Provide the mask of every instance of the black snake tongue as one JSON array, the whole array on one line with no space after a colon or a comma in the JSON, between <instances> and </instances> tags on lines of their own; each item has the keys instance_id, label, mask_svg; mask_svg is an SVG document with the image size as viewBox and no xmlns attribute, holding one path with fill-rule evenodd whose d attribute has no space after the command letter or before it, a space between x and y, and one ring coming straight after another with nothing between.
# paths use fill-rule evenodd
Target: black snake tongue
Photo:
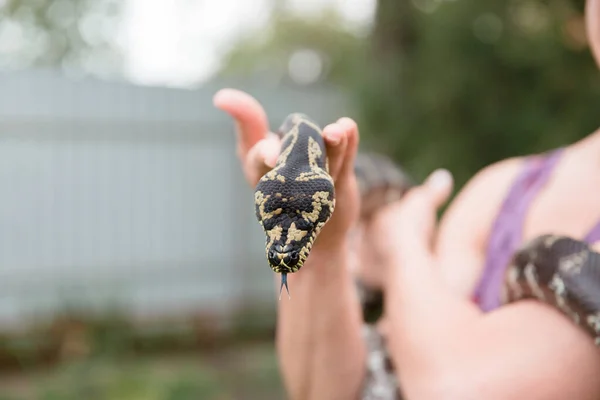
<instances>
[{"instance_id":1,"label":"black snake tongue","mask_svg":"<svg viewBox=\"0 0 600 400\"><path fill-rule=\"evenodd\" d=\"M279 300L281 300L281 295L284 285L288 294L288 298L292 299L291 298L287 282L287 273L281 273L281 284L280 289Z\"/></svg>"}]
</instances>

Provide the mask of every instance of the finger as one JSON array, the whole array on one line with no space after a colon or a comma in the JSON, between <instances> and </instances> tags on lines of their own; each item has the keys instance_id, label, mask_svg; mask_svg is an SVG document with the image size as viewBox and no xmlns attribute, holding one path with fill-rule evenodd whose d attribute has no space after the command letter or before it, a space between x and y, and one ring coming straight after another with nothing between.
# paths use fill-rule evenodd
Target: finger
<instances>
[{"instance_id":1,"label":"finger","mask_svg":"<svg viewBox=\"0 0 600 400\"><path fill-rule=\"evenodd\" d=\"M267 167L271 168L275 167L278 158L281 152L281 141L280 137L273 134L269 134L266 139L263 139L265 143L261 154Z\"/></svg>"},{"instance_id":2,"label":"finger","mask_svg":"<svg viewBox=\"0 0 600 400\"><path fill-rule=\"evenodd\" d=\"M245 92L234 89L222 89L215 94L213 98L213 104L218 108L226 112L232 116L236 123L236 131L238 135L238 149L240 157L244 158L249 150L260 140L265 138L269 129L268 120L264 109L258 101L253 97Z\"/></svg>"},{"instance_id":3,"label":"finger","mask_svg":"<svg viewBox=\"0 0 600 400\"><path fill-rule=\"evenodd\" d=\"M401 201L392 204L381 215L381 223L389 227L390 232L386 232L386 236L397 239L397 248L404 250L394 256L404 258L402 264L411 265L418 263L430 258L433 235L435 228L437 210L448 198L452 188L452 177L447 170L437 170L429 176L425 183L410 190ZM394 247L391 243L389 247Z\"/></svg>"},{"instance_id":4,"label":"finger","mask_svg":"<svg viewBox=\"0 0 600 400\"><path fill-rule=\"evenodd\" d=\"M347 139L346 154L343 160L343 163L341 169L340 174L347 176L354 173L354 167L356 156L358 150L359 138L359 134L358 127L355 121L350 118L345 117L338 119L337 123L343 127L346 133Z\"/></svg>"},{"instance_id":5,"label":"finger","mask_svg":"<svg viewBox=\"0 0 600 400\"><path fill-rule=\"evenodd\" d=\"M247 177L254 186L261 177L273 168L279 154L279 143L276 138L267 138L259 141L249 150L245 159L244 160L244 170L246 173Z\"/></svg>"},{"instance_id":6,"label":"finger","mask_svg":"<svg viewBox=\"0 0 600 400\"><path fill-rule=\"evenodd\" d=\"M329 174L333 177L334 181L337 181L347 148L347 136L344 127L336 123L326 125L323 131L323 136L325 140L327 156L329 161Z\"/></svg>"},{"instance_id":7,"label":"finger","mask_svg":"<svg viewBox=\"0 0 600 400\"><path fill-rule=\"evenodd\" d=\"M420 234L419 240L431 235L435 226L437 210L443 203L447 201L451 191L453 183L452 176L447 170L442 169L438 169L429 176L422 185L416 187L407 193L406 199L403 203L403 217L407 220L402 224L403 230L407 237L417 238Z\"/></svg>"},{"instance_id":8,"label":"finger","mask_svg":"<svg viewBox=\"0 0 600 400\"><path fill-rule=\"evenodd\" d=\"M600 241L596 242L595 242L589 247L591 247L593 251L598 252L600 252Z\"/></svg>"},{"instance_id":9,"label":"finger","mask_svg":"<svg viewBox=\"0 0 600 400\"><path fill-rule=\"evenodd\" d=\"M441 205L447 201L451 193L453 186L453 178L450 172L445 169L436 169L427 179L425 183L428 190L428 197L432 204L432 207L437 210Z\"/></svg>"}]
</instances>

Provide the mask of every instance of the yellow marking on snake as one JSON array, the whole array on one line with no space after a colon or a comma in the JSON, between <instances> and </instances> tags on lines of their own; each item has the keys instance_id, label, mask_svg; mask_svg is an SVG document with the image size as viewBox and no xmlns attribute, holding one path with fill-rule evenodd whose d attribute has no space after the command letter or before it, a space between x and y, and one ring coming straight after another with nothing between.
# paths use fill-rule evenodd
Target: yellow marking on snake
<instances>
[{"instance_id":1,"label":"yellow marking on snake","mask_svg":"<svg viewBox=\"0 0 600 400\"><path fill-rule=\"evenodd\" d=\"M255 203L259 208L259 212L263 221L267 219L274 217L272 216L278 215L282 213L282 208L279 208L269 213L265 212L265 207L266 203L271 196L269 195L264 195L262 192L258 191L255 194Z\"/></svg>"},{"instance_id":2,"label":"yellow marking on snake","mask_svg":"<svg viewBox=\"0 0 600 400\"><path fill-rule=\"evenodd\" d=\"M266 231L267 236L269 240L265 248L267 254L268 254L268 250L267 249L271 247L276 241L280 240L283 232L283 228L279 225L276 225L273 229Z\"/></svg>"},{"instance_id":3,"label":"yellow marking on snake","mask_svg":"<svg viewBox=\"0 0 600 400\"><path fill-rule=\"evenodd\" d=\"M586 250L580 252L562 257L559 260L559 267L562 272L572 274L576 274L580 273L584 263L587 261L588 253Z\"/></svg>"},{"instance_id":4,"label":"yellow marking on snake","mask_svg":"<svg viewBox=\"0 0 600 400\"><path fill-rule=\"evenodd\" d=\"M283 232L283 228L281 226L277 225L272 229L266 232L272 241L280 240Z\"/></svg>"},{"instance_id":5,"label":"yellow marking on snake","mask_svg":"<svg viewBox=\"0 0 600 400\"><path fill-rule=\"evenodd\" d=\"M285 182L285 177L278 172L286 165L287 159L291 153L298 139L299 131L298 126L294 126L292 130L281 140L285 141L289 135L291 138L290 144L284 150L280 155L278 159L278 164L270 171L264 175L261 179L261 181L275 180L276 179L282 182Z\"/></svg>"},{"instance_id":6,"label":"yellow marking on snake","mask_svg":"<svg viewBox=\"0 0 600 400\"><path fill-rule=\"evenodd\" d=\"M270 197L270 195L266 195L259 191L258 191L256 192L255 193L255 203L259 208L259 212L263 220L267 218L264 209L267 201Z\"/></svg>"},{"instance_id":7,"label":"yellow marking on snake","mask_svg":"<svg viewBox=\"0 0 600 400\"><path fill-rule=\"evenodd\" d=\"M323 154L321 149L318 143L310 136L308 139L308 154L310 170L311 171L302 173L294 180L299 181L308 181L314 179L325 179L332 182L331 176L319 166L317 161Z\"/></svg>"},{"instance_id":8,"label":"yellow marking on snake","mask_svg":"<svg viewBox=\"0 0 600 400\"><path fill-rule=\"evenodd\" d=\"M322 129L311 121L305 119L297 115L293 117L293 122L295 123L296 127L302 123L303 123L309 126L314 130L320 134L322 137Z\"/></svg>"},{"instance_id":9,"label":"yellow marking on snake","mask_svg":"<svg viewBox=\"0 0 600 400\"><path fill-rule=\"evenodd\" d=\"M308 232L297 228L295 222L292 222L289 228L286 241L286 245L288 245L292 243L292 241L299 241L306 236Z\"/></svg>"},{"instance_id":10,"label":"yellow marking on snake","mask_svg":"<svg viewBox=\"0 0 600 400\"><path fill-rule=\"evenodd\" d=\"M532 293L541 300L545 300L545 296L543 291L539 286L534 264L530 262L525 267L523 272L527 283Z\"/></svg>"},{"instance_id":11,"label":"yellow marking on snake","mask_svg":"<svg viewBox=\"0 0 600 400\"><path fill-rule=\"evenodd\" d=\"M333 212L335 205L335 199L331 200L329 198L329 193L325 191L315 192L312 196L312 211L310 212L302 211L301 214L303 218L312 223L316 223L322 210L323 206L328 206L331 212Z\"/></svg>"}]
</instances>

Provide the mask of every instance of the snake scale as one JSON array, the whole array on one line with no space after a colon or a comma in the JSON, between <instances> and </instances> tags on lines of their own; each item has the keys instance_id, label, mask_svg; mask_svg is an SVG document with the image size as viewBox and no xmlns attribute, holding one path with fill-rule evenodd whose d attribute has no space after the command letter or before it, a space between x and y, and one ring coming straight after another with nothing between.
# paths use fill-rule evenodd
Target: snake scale
<instances>
[{"instance_id":1,"label":"snake scale","mask_svg":"<svg viewBox=\"0 0 600 400\"><path fill-rule=\"evenodd\" d=\"M255 210L256 216L266 235L265 249L268 263L273 272L281 274L280 296L284 285L288 293L287 274L299 271L308 257L314 242L335 211L335 188L329 169L325 145L321 129L317 123L304 114L294 112L286 118L277 132L282 140L281 152L274 168L260 178L255 190ZM526 299L541 301L555 308L583 329L600 345L600 254L594 251L584 242L567 237L548 234L541 236L523 245L514 255L506 271L501 301L506 304ZM388 202L398 199L413 185L409 178L383 156L359 153L356 159L355 171L361 194L361 213L367 215Z\"/></svg>"}]
</instances>

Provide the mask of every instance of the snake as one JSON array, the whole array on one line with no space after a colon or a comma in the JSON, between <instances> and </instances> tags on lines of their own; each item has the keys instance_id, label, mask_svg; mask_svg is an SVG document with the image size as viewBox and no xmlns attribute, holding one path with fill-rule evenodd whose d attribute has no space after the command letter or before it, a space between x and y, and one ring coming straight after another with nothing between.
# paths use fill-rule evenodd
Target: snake
<instances>
[{"instance_id":1,"label":"snake","mask_svg":"<svg viewBox=\"0 0 600 400\"><path fill-rule=\"evenodd\" d=\"M329 173L329 164L322 130L318 123L303 113L291 113L284 120L275 134L281 138L281 150L274 167L259 179L254 192L255 215L266 236L265 250L267 261L272 271L281 275L279 299L284 287L291 298L286 275L299 272L309 256L315 241L334 213L336 201L334 180ZM579 326L600 346L600 254L584 242L571 237L545 233L525 243L515 251L506 268L501 295L502 305L524 300L536 300L553 307ZM355 158L354 170L361 198L361 218L365 218L386 204L398 200L416 184L388 158L380 154L359 152ZM368 302L381 306L382 296L380 292L363 290L363 294L370 293L372 299L363 299L363 313Z\"/></svg>"}]
</instances>

